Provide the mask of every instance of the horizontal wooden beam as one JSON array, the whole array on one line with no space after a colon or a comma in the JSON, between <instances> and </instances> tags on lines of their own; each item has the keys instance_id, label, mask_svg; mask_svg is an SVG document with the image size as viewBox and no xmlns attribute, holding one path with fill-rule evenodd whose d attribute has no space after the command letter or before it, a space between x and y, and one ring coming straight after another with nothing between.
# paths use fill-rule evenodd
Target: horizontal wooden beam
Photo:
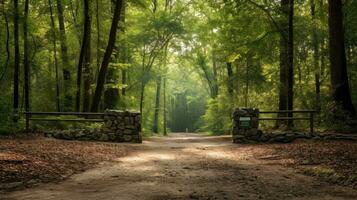
<instances>
[{"instance_id":1,"label":"horizontal wooden beam","mask_svg":"<svg viewBox=\"0 0 357 200\"><path fill-rule=\"evenodd\" d=\"M42 118L30 118L27 120L36 121L65 121L80 122L104 122L104 120L102 119L58 119Z\"/></svg>"},{"instance_id":2,"label":"horizontal wooden beam","mask_svg":"<svg viewBox=\"0 0 357 200\"><path fill-rule=\"evenodd\" d=\"M45 115L52 116L50 115L55 116L68 115L85 116L104 116L104 113L98 113L82 112L23 112L23 114L28 115Z\"/></svg>"},{"instance_id":3,"label":"horizontal wooden beam","mask_svg":"<svg viewBox=\"0 0 357 200\"><path fill-rule=\"evenodd\" d=\"M281 110L277 111L259 111L260 114L266 114L281 113L315 113L318 111L314 110Z\"/></svg>"},{"instance_id":4,"label":"horizontal wooden beam","mask_svg":"<svg viewBox=\"0 0 357 200\"><path fill-rule=\"evenodd\" d=\"M257 118L260 120L309 120L312 118L308 117L294 117L296 118L292 117L279 117L277 118Z\"/></svg>"}]
</instances>

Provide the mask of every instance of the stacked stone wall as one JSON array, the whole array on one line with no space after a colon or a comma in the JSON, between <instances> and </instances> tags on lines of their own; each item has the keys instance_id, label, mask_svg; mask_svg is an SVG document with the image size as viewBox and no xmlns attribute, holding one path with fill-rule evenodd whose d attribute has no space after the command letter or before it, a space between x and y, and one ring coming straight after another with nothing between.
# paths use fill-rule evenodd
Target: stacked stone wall
<instances>
[{"instance_id":1,"label":"stacked stone wall","mask_svg":"<svg viewBox=\"0 0 357 200\"><path fill-rule=\"evenodd\" d=\"M46 133L46 136L60 139L73 140L85 140L94 141L117 142L142 143L141 122L141 115L139 112L135 112L112 110L106 110L104 114L104 123L101 128L93 129L81 129L59 130L52 131Z\"/></svg>"},{"instance_id":2,"label":"stacked stone wall","mask_svg":"<svg viewBox=\"0 0 357 200\"><path fill-rule=\"evenodd\" d=\"M120 111L108 110L105 112L104 119L104 127L103 132L109 136L109 138L117 142L140 142L142 141L141 134L141 114L137 112Z\"/></svg>"}]
</instances>

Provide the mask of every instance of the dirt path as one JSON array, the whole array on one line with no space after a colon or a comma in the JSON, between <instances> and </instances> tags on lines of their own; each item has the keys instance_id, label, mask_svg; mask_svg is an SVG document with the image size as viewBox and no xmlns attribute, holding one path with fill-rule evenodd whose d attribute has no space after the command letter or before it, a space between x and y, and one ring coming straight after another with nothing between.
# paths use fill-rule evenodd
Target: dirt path
<instances>
[{"instance_id":1,"label":"dirt path","mask_svg":"<svg viewBox=\"0 0 357 200\"><path fill-rule=\"evenodd\" d=\"M351 189L335 186L320 182L314 178L299 174L290 169L281 167L264 161L259 161L252 158L249 148L241 148L242 145L231 144L228 137L208 137L192 134L174 134L169 138L153 138L146 141L141 145L135 145L134 151L127 156L119 159L114 163L106 163L92 170L76 175L65 181L57 184L40 185L36 187L8 194L0 199L53 200L74 200L147 199L231 199L306 199L312 200L329 199L333 200L344 199L357 199L357 192Z\"/></svg>"}]
</instances>

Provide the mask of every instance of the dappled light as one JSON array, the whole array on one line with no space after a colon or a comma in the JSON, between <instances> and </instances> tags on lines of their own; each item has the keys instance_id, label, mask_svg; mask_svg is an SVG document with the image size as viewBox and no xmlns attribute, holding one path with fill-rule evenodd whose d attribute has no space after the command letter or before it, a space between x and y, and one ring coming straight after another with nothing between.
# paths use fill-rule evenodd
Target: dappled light
<instances>
[{"instance_id":1,"label":"dappled light","mask_svg":"<svg viewBox=\"0 0 357 200\"><path fill-rule=\"evenodd\" d=\"M0 0L0 200L60 200L142 200L254 200L258 199L275 200L346 200L357 200L357 104L357 1L326 0L125 0Z\"/></svg>"},{"instance_id":2,"label":"dappled light","mask_svg":"<svg viewBox=\"0 0 357 200\"><path fill-rule=\"evenodd\" d=\"M112 164L103 164L102 166L74 176L60 184L51 184L10 194L8 198L19 199L59 199L64 198L87 199L114 199L118 197L125 199L162 199L221 198L234 199L238 196L248 199L284 199L291 197L298 199L305 199L311 197L315 199L324 199L328 197L334 199L353 199L357 197L357 193L351 189L334 186L321 182L315 178L296 173L292 170L279 166L278 162L285 162L285 159L279 160L280 154L269 148L258 145L233 145L228 141L218 137L203 136L198 134L182 134L170 134L170 137L154 139L137 147L124 157L118 159ZM197 141L197 143L188 142L187 138Z\"/></svg>"}]
</instances>

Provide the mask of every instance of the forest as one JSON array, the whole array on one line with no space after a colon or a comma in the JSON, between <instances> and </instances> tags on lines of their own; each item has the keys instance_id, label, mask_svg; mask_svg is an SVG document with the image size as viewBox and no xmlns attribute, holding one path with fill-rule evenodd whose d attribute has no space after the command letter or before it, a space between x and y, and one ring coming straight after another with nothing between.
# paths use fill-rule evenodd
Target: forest
<instances>
[{"instance_id":1,"label":"forest","mask_svg":"<svg viewBox=\"0 0 357 200\"><path fill-rule=\"evenodd\" d=\"M0 0L0 199L23 200L27 199L120 200L237 200L276 199L313 200L357 200L357 0Z\"/></svg>"},{"instance_id":2,"label":"forest","mask_svg":"<svg viewBox=\"0 0 357 200\"><path fill-rule=\"evenodd\" d=\"M329 130L352 131L356 126L355 117L356 112L354 104L357 100L357 31L357 2L352 0L282 0L278 1L256 0L112 0L15 0L11 1L1 0L0 5L0 45L0 114L0 133L16 133L24 129L23 111L100 112L107 109L134 110L142 113L143 133L192 132L211 132L215 134L226 134L230 132L232 110L239 107L251 107L263 110L318 110L317 128L322 131ZM298 128L304 130L308 125L297 121L295 126L287 122L268 122L263 124L267 128ZM64 123L44 123L38 122L32 128L67 128L87 125Z\"/></svg>"}]
</instances>

